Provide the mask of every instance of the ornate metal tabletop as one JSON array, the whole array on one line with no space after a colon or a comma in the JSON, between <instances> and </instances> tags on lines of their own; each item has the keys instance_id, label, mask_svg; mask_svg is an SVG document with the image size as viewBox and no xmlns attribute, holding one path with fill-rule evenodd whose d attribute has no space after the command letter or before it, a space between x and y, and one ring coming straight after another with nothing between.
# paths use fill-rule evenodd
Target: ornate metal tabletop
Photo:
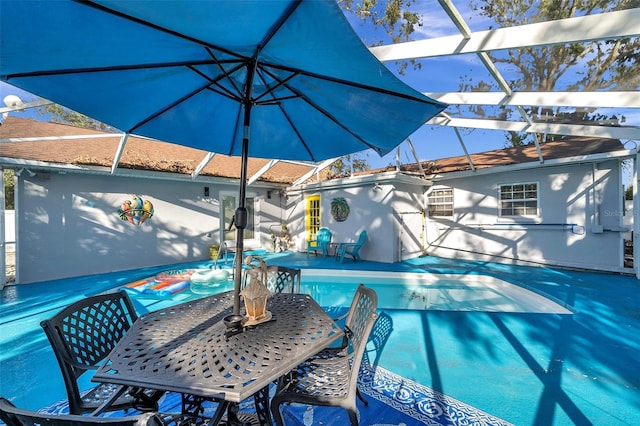
<instances>
[{"instance_id":1,"label":"ornate metal tabletop","mask_svg":"<svg viewBox=\"0 0 640 426\"><path fill-rule=\"evenodd\" d=\"M232 312L233 292L227 292L146 314L140 317L113 350L103 366L94 374L93 381L171 391L238 402L255 393L308 358L341 338L342 330L308 294L274 294L269 300L267 307L272 314L272 320L247 329L243 332L229 337L225 337L226 327L221 319Z\"/></svg>"}]
</instances>

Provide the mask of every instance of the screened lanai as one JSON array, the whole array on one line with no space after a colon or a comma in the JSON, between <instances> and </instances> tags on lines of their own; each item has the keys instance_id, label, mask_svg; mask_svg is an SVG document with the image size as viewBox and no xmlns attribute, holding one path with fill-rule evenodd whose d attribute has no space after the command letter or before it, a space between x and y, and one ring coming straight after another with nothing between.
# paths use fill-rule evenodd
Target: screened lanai
<instances>
[{"instance_id":1,"label":"screened lanai","mask_svg":"<svg viewBox=\"0 0 640 426\"><path fill-rule=\"evenodd\" d=\"M394 153L381 161L403 163L482 151L506 146L506 132L519 135L508 139L537 144L551 135L555 137L583 136L619 139L633 147L640 138L640 69L635 62L640 50L640 8L629 8L634 2L610 1L608 11L594 5L580 9L569 3L522 1L498 11L501 1L419 0L397 12L415 14L417 21L408 41L393 42L380 23L386 2L382 2L366 14L369 18L363 19L352 12L362 7L361 2L340 1L345 14L356 31L375 56L407 83L428 96L450 105L445 111L432 119L401 148L411 155ZM25 103L16 96L4 96L12 93L12 87L2 82L1 92L6 104L0 114L42 105L46 100L32 99ZM543 5L556 4L557 11L543 13ZM404 22L401 18L396 24L395 36ZM571 57L573 62L567 64L563 58ZM322 162L318 167L325 167L331 162ZM474 142L482 138L483 144Z\"/></svg>"},{"instance_id":2,"label":"screened lanai","mask_svg":"<svg viewBox=\"0 0 640 426\"><path fill-rule=\"evenodd\" d=\"M470 154L508 146L514 143L534 144L538 149L540 165L544 165L545 159L538 146L549 138L591 137L619 139L629 149L634 150L640 138L640 66L636 63L640 50L640 8L630 8L631 1L610 1L606 10L593 2L582 2L582 8L571 2L520 1L516 2L449 0L419 0L394 11L403 16L415 16L414 30L406 39L394 39L385 32L385 23L380 24L387 2L382 2L359 17L355 13L363 2L339 1L354 29L375 56L409 85L430 97L450 105L446 110L427 122L394 152L381 159L369 156L372 166L416 162L466 154L473 170ZM2 114L47 102L27 96L26 103L17 102L0 109ZM330 165L331 159L314 165L314 169L292 185L299 185L319 170ZM274 160L248 179L253 182L279 162ZM626 177L628 186L638 179L634 167L630 167ZM202 159L193 178L212 160L213 153ZM4 98L13 91L4 82L0 92ZM120 147L114 154L114 171L121 151ZM402 17L396 24L395 36L404 22ZM127 142L124 136L120 146Z\"/></svg>"}]
</instances>

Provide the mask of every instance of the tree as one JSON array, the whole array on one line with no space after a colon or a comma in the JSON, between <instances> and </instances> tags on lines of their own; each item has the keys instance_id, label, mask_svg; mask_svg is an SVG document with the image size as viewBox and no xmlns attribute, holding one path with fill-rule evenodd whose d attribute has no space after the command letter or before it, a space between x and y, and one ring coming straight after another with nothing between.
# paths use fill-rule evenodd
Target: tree
<instances>
[{"instance_id":1,"label":"tree","mask_svg":"<svg viewBox=\"0 0 640 426\"><path fill-rule=\"evenodd\" d=\"M640 38L623 39L526 48L488 54L495 64L508 63L516 76L508 82L513 90L528 91L547 91L562 90L571 91L620 90L636 90L640 85ZM508 27L640 7L640 0L469 0L470 9L495 23L495 27ZM338 0L345 12L353 13L365 22L375 27L384 29L386 37L393 43L410 40L415 28L422 25L421 15L412 10L416 5L416 0ZM524 109L533 119L556 122L617 124L625 121L625 116L610 114L596 114L594 109L584 108L574 109L546 107ZM507 120L514 114L520 114L507 108L475 106L459 109L479 117ZM496 88L495 82L474 81L469 77L463 77L460 86L461 91L488 91ZM507 135L507 145L514 146L530 143L533 136L512 132ZM407 60L398 65L401 74L407 66ZM420 65L413 62L415 70ZM370 44L380 44L379 40Z\"/></svg>"},{"instance_id":2,"label":"tree","mask_svg":"<svg viewBox=\"0 0 640 426\"><path fill-rule=\"evenodd\" d=\"M102 131L111 132L116 131L112 127L91 118L82 114L69 109L57 104L47 104L38 108L38 113L42 116L49 116L49 121L56 123L72 125L74 126Z\"/></svg>"},{"instance_id":3,"label":"tree","mask_svg":"<svg viewBox=\"0 0 640 426\"><path fill-rule=\"evenodd\" d=\"M509 83L512 89L523 91L545 91L564 90L568 91L625 90L636 90L640 85L640 37L631 39L598 41L526 48L488 54L495 63L508 63L515 70L515 76ZM626 9L640 6L639 0L470 0L471 8L480 15L491 19L499 27L509 27ZM562 123L597 123L618 124L624 121L624 116L599 114L592 108L531 107L525 110L535 121L548 121ZM482 81L468 86L470 90L486 91L488 83ZM507 137L512 145L524 144L526 139L512 134ZM510 110L501 109L493 115L505 119L512 114Z\"/></svg>"},{"instance_id":4,"label":"tree","mask_svg":"<svg viewBox=\"0 0 640 426\"><path fill-rule=\"evenodd\" d=\"M382 28L385 33L384 39L370 40L364 42L371 46L379 45L386 41L394 43L409 41L416 26L422 26L422 21L419 13L411 10L418 0L338 0L338 3L345 12L353 14L362 20L365 24L369 24L374 31L378 28ZM407 66L410 62L415 69L420 69L421 65L418 61L414 60L408 61L400 61L396 62L399 74L404 74Z\"/></svg>"},{"instance_id":5,"label":"tree","mask_svg":"<svg viewBox=\"0 0 640 426\"><path fill-rule=\"evenodd\" d=\"M370 170L370 166L366 160L367 152L359 152L341 157L328 167L330 172L333 176L345 176L349 175L353 172Z\"/></svg>"},{"instance_id":6,"label":"tree","mask_svg":"<svg viewBox=\"0 0 640 426\"><path fill-rule=\"evenodd\" d=\"M345 13L355 15L364 23L371 26L374 31L379 28L383 28L384 36L377 39L363 41L370 46L380 45L386 41L395 43L409 41L417 25L422 27L422 21L419 13L411 10L418 0L336 0ZM370 166L366 158L362 158L357 154L342 157L329 167L331 173L338 176L348 175L352 172L369 170ZM404 74L409 63L415 70L420 69L422 64L413 59L408 61L397 61L396 64L399 74Z\"/></svg>"},{"instance_id":7,"label":"tree","mask_svg":"<svg viewBox=\"0 0 640 426\"><path fill-rule=\"evenodd\" d=\"M4 173L4 189L5 205L5 209L10 210L14 210L14 171L10 169L6 169L2 172Z\"/></svg>"}]
</instances>

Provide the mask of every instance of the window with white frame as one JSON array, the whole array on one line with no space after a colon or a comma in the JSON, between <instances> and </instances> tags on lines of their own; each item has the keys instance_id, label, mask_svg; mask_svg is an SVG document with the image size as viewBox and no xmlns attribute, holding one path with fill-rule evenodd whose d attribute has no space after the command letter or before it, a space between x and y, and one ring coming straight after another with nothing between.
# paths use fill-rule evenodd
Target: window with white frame
<instances>
[{"instance_id":1,"label":"window with white frame","mask_svg":"<svg viewBox=\"0 0 640 426\"><path fill-rule=\"evenodd\" d=\"M538 184L533 182L521 183L500 185L499 199L500 203L499 213L501 217L512 216L538 216Z\"/></svg>"},{"instance_id":2,"label":"window with white frame","mask_svg":"<svg viewBox=\"0 0 640 426\"><path fill-rule=\"evenodd\" d=\"M432 189L428 196L428 217L453 217L453 188L438 188L436 189Z\"/></svg>"},{"instance_id":3,"label":"window with white frame","mask_svg":"<svg viewBox=\"0 0 640 426\"><path fill-rule=\"evenodd\" d=\"M223 235L222 239L226 241L236 241L236 228L234 227L230 230L230 225L234 217L236 209L238 205L238 196L234 193L221 192L222 205L221 212L221 222L224 226L221 230ZM251 194L247 194L245 204L247 211L247 225L244 231L244 240L252 240L257 238L255 212L255 197Z\"/></svg>"}]
</instances>

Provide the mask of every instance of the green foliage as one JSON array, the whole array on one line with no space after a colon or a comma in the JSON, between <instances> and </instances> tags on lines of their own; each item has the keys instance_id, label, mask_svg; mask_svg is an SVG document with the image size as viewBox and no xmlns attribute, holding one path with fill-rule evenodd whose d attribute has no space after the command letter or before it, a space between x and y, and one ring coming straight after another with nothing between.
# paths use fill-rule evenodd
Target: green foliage
<instances>
[{"instance_id":1,"label":"green foliage","mask_svg":"<svg viewBox=\"0 0 640 426\"><path fill-rule=\"evenodd\" d=\"M386 42L396 43L410 41L416 27L422 26L422 20L420 14L412 10L412 8L418 0L338 0L338 3L345 12L354 14L366 24L371 25L374 31L380 27L384 32L384 38L373 39L364 41L371 46L380 45ZM421 65L416 59L406 61L397 61L398 72L403 75L409 63L416 69L420 69Z\"/></svg>"},{"instance_id":2,"label":"green foliage","mask_svg":"<svg viewBox=\"0 0 640 426\"><path fill-rule=\"evenodd\" d=\"M626 39L564 44L529 48L489 53L491 58L496 64L507 63L517 76L509 82L511 89L521 91L555 91L637 90L640 85L640 37ZM587 0L575 1L539 0L470 0L471 9L494 22L496 27L509 27L626 9L640 6L639 0ZM593 108L578 108L539 107L525 109L535 121L559 123L616 125L625 121L625 116L612 114L597 114ZM482 81L473 82L469 78L461 84L461 90L478 91L487 91L495 88L495 84ZM499 112L488 112L489 108L476 107L468 109L475 115L488 118L511 114L502 112L506 108L498 108ZM515 138L511 133L506 140L516 145L527 138Z\"/></svg>"},{"instance_id":3,"label":"green foliage","mask_svg":"<svg viewBox=\"0 0 640 426\"><path fill-rule=\"evenodd\" d=\"M337 176L345 176L349 175L353 172L365 171L370 169L367 159L368 153L364 152L360 152L358 153L350 154L342 157L329 166L329 169L332 175Z\"/></svg>"},{"instance_id":4,"label":"green foliage","mask_svg":"<svg viewBox=\"0 0 640 426\"><path fill-rule=\"evenodd\" d=\"M10 210L14 210L14 194L15 190L14 185L14 171L10 169L6 169L3 171L4 177L4 191L5 205L5 209Z\"/></svg>"},{"instance_id":5,"label":"green foliage","mask_svg":"<svg viewBox=\"0 0 640 426\"><path fill-rule=\"evenodd\" d=\"M633 185L630 185L625 191L624 195L624 199L627 200L633 200Z\"/></svg>"},{"instance_id":6,"label":"green foliage","mask_svg":"<svg viewBox=\"0 0 640 426\"><path fill-rule=\"evenodd\" d=\"M82 114L69 109L57 104L48 104L38 108L38 113L42 116L49 116L49 121L56 123L71 125L73 126L109 132L116 131L113 128Z\"/></svg>"}]
</instances>

